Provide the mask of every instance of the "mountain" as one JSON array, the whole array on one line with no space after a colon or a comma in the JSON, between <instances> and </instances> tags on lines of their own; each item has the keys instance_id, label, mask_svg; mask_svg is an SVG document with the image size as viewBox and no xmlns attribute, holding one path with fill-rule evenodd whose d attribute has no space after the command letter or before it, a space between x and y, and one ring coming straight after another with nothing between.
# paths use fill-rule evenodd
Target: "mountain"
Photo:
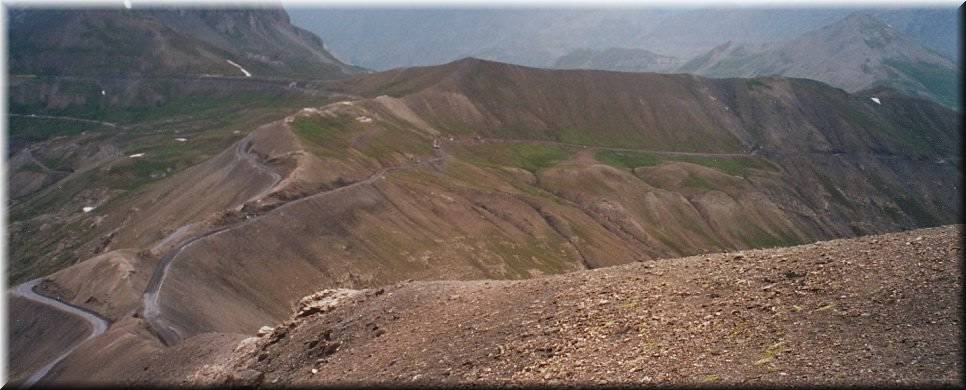
<instances>
[{"instance_id":1,"label":"mountain","mask_svg":"<svg viewBox=\"0 0 966 390\"><path fill-rule=\"evenodd\" d=\"M127 77L190 76L216 75L242 77L330 79L344 77L362 70L343 63L327 52L322 41L311 33L292 25L285 10L265 8L240 10L165 9L123 10L94 9L74 10L12 9L9 20L10 73L17 75L58 76L123 76Z\"/></svg>"},{"instance_id":2,"label":"mountain","mask_svg":"<svg viewBox=\"0 0 966 390\"><path fill-rule=\"evenodd\" d=\"M84 384L109 381L158 386L261 386L269 383L307 387L352 383L414 383L425 386L486 382L492 385L598 384L687 383L848 386L859 381L881 385L957 384L961 380L958 342L961 304L958 249L963 226L950 226L783 248L706 255L627 265L521 281L412 281L368 289L323 289L299 299L285 318L248 334L208 333L127 361L109 360L108 367L91 359L69 358L59 374L65 378L84 378ZM118 344L128 345L136 333L130 332ZM698 363L689 357L705 355L715 357ZM928 324L928 332L909 324ZM97 352L87 346L79 352Z\"/></svg>"},{"instance_id":3,"label":"mountain","mask_svg":"<svg viewBox=\"0 0 966 390\"><path fill-rule=\"evenodd\" d=\"M635 72L670 72L681 64L681 60L674 57L664 56L642 49L609 48L604 50L584 49L579 49L559 58L554 64L553 68L564 69L596 69Z\"/></svg>"},{"instance_id":4,"label":"mountain","mask_svg":"<svg viewBox=\"0 0 966 390\"><path fill-rule=\"evenodd\" d=\"M678 8L566 9L317 9L289 7L293 22L325 38L334 53L354 64L377 70L411 66L439 64L469 56L530 66L551 67L559 57L583 48L601 51L613 48L643 49L664 55L686 59L700 55L728 41L756 44L791 40L807 32L833 23L857 11L864 11L886 21L917 42L951 59L959 60L958 10L954 7L914 8Z\"/></svg>"},{"instance_id":5,"label":"mountain","mask_svg":"<svg viewBox=\"0 0 966 390\"><path fill-rule=\"evenodd\" d=\"M836 23L805 34L790 41L764 48L752 48L728 42L685 64L676 70L718 77L749 77L763 75L778 75L816 79L853 92L881 85L895 88L911 95L932 99L951 107L958 107L958 94L959 76L955 63L913 41L893 27L866 13L856 13Z\"/></svg>"},{"instance_id":6,"label":"mountain","mask_svg":"<svg viewBox=\"0 0 966 390\"><path fill-rule=\"evenodd\" d=\"M336 383L401 382L454 385L482 381L492 385L628 384L689 383L787 385L791 384L839 386L860 382L884 385L934 383L954 384L960 381L958 351L959 280L956 250L963 228L953 226L785 248L701 256L630 265L523 281L413 282L366 290L326 290L304 297L288 319L265 329L259 337L220 341L205 360L229 363L202 368L197 362L196 384L258 385L275 382L308 386ZM192 356L185 348L168 356ZM907 324L928 323L929 332ZM149 373L137 374L140 381L155 379ZM690 357L705 355L710 359L697 361ZM891 296L901 290L902 298Z\"/></svg>"},{"instance_id":7,"label":"mountain","mask_svg":"<svg viewBox=\"0 0 966 390\"><path fill-rule=\"evenodd\" d=\"M12 207L10 270L14 284L37 278L38 291L111 321L109 327L65 358L44 380L92 382L164 377L199 378L203 364L226 366L231 362L206 356L228 356L241 339L264 326L288 321L301 298L323 289L378 289L410 280L522 279L716 252L791 245L958 222L961 172L959 114L941 105L882 88L854 95L813 80L777 77L711 79L693 75L538 69L475 59L465 59L438 66L411 68L361 75L327 84L333 98L260 123L252 119L190 135L192 140L164 143L175 134L147 131L108 145L116 149L88 162L88 166ZM80 336L67 331L76 323L47 321L53 308L17 297L18 338L44 333L63 337L13 341L12 356L31 356L13 375L23 378L42 354ZM107 144L102 133L65 134L46 141L52 151L66 144ZM189 152L196 156L176 170L165 156ZM215 139L205 159L197 154L206 136ZM226 119L250 114L247 107L235 114L218 114ZM169 128L164 122L144 130Z\"/></svg>"}]
</instances>

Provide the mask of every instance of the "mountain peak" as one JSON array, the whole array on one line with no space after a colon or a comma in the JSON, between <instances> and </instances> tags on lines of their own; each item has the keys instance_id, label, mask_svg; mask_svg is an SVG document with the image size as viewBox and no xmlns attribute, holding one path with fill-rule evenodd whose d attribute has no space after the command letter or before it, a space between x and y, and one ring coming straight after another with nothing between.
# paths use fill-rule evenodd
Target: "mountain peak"
<instances>
[{"instance_id":1,"label":"mountain peak","mask_svg":"<svg viewBox=\"0 0 966 390\"><path fill-rule=\"evenodd\" d=\"M864 37L873 36L887 36L893 39L898 38L901 34L890 25L875 17L870 13L863 11L857 11L835 23L827 27L826 31L832 31L854 37L852 34L857 34Z\"/></svg>"}]
</instances>

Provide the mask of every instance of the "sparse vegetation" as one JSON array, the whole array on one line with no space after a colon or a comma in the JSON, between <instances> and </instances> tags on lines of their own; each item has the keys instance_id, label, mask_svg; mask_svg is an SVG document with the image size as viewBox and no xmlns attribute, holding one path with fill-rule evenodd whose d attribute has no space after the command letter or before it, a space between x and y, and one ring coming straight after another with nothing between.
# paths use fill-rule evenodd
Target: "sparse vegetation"
<instances>
[{"instance_id":1,"label":"sparse vegetation","mask_svg":"<svg viewBox=\"0 0 966 390\"><path fill-rule=\"evenodd\" d=\"M728 157L685 155L664 155L645 151L638 152L602 150L595 154L595 159L603 163L622 169L631 169L642 167L655 166L668 161L688 162L716 169L727 174L737 176L745 176L753 169L771 171L778 171L777 167L763 158L751 157Z\"/></svg>"},{"instance_id":2,"label":"sparse vegetation","mask_svg":"<svg viewBox=\"0 0 966 390\"><path fill-rule=\"evenodd\" d=\"M959 77L955 71L944 67L923 62L910 62L890 59L883 61L883 63L910 78L921 85L941 103L949 107L955 108L959 108ZM915 92L918 88L914 86L908 86L900 84L897 86L903 90Z\"/></svg>"},{"instance_id":3,"label":"sparse vegetation","mask_svg":"<svg viewBox=\"0 0 966 390\"><path fill-rule=\"evenodd\" d=\"M595 159L601 162L618 168L629 169L640 167L654 166L660 164L664 159L652 153L642 152L631 152L607 150L601 150L595 154Z\"/></svg>"},{"instance_id":4,"label":"sparse vegetation","mask_svg":"<svg viewBox=\"0 0 966 390\"><path fill-rule=\"evenodd\" d=\"M30 142L37 142L49 139L58 136L68 136L77 135L87 131L99 131L108 130L111 128L93 123L34 117L8 116L8 134L11 138L15 138Z\"/></svg>"},{"instance_id":5,"label":"sparse vegetation","mask_svg":"<svg viewBox=\"0 0 966 390\"><path fill-rule=\"evenodd\" d=\"M509 166L524 169L534 173L554 165L569 158L570 153L561 147L542 144L490 144L461 148L457 153L468 161L479 164L493 166Z\"/></svg>"}]
</instances>

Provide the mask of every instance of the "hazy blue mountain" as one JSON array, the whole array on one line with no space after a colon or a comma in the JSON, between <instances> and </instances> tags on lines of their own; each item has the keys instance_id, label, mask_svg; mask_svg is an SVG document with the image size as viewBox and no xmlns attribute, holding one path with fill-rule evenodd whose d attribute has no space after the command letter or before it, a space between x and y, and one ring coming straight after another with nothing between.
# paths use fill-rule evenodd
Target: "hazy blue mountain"
<instances>
[{"instance_id":1,"label":"hazy blue mountain","mask_svg":"<svg viewBox=\"0 0 966 390\"><path fill-rule=\"evenodd\" d=\"M909 38L895 27L867 13L858 12L830 25L809 32L787 42L756 46L727 43L693 59L676 70L678 72L693 73L716 77L751 77L767 75L778 75L814 79L854 92L879 86L888 86L913 96L931 99L951 107L958 107L958 72L955 62Z\"/></svg>"},{"instance_id":2,"label":"hazy blue mountain","mask_svg":"<svg viewBox=\"0 0 966 390\"><path fill-rule=\"evenodd\" d=\"M705 53L726 42L759 43L788 41L805 33L841 20L856 10L845 8L823 9L706 9L684 8L662 9L608 9L602 10L572 9L317 9L288 7L293 23L319 35L327 42L327 49L341 59L356 65L378 70L408 66L437 64L468 56L534 66L550 67L561 57L579 49L604 50L610 48L645 49L661 55L689 59ZM868 10L874 15L925 46L955 60L958 55L957 10L951 7L922 9L884 9Z\"/></svg>"}]
</instances>

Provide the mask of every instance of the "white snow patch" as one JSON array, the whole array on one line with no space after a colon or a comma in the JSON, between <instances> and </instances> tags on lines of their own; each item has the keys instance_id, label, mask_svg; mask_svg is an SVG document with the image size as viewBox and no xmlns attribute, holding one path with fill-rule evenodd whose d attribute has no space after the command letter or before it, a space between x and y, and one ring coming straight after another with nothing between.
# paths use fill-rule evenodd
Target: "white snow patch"
<instances>
[{"instance_id":1,"label":"white snow patch","mask_svg":"<svg viewBox=\"0 0 966 390\"><path fill-rule=\"evenodd\" d=\"M353 102L349 101L340 101L339 104L341 105L345 105L349 106L353 105Z\"/></svg>"},{"instance_id":2,"label":"white snow patch","mask_svg":"<svg viewBox=\"0 0 966 390\"><path fill-rule=\"evenodd\" d=\"M180 142L185 142L188 140L185 138L175 138L175 141Z\"/></svg>"},{"instance_id":3,"label":"white snow patch","mask_svg":"<svg viewBox=\"0 0 966 390\"><path fill-rule=\"evenodd\" d=\"M251 77L251 73L248 72L248 71L238 64L230 60L226 60L229 64L234 66L240 70L246 77Z\"/></svg>"},{"instance_id":4,"label":"white snow patch","mask_svg":"<svg viewBox=\"0 0 966 390\"><path fill-rule=\"evenodd\" d=\"M130 158L139 158L144 156L146 154L144 153L136 153L138 154L134 154L127 156Z\"/></svg>"},{"instance_id":5,"label":"white snow patch","mask_svg":"<svg viewBox=\"0 0 966 390\"><path fill-rule=\"evenodd\" d=\"M132 8L132 4L130 0L124 0L123 3L123 4L126 9L130 9Z\"/></svg>"},{"instance_id":6,"label":"white snow patch","mask_svg":"<svg viewBox=\"0 0 966 390\"><path fill-rule=\"evenodd\" d=\"M319 109L311 107L309 107L301 109L299 114L306 115L312 115L322 113Z\"/></svg>"},{"instance_id":7,"label":"white snow patch","mask_svg":"<svg viewBox=\"0 0 966 390\"><path fill-rule=\"evenodd\" d=\"M357 121L363 123L368 123L372 122L372 118L365 116L360 116L356 118Z\"/></svg>"},{"instance_id":8,"label":"white snow patch","mask_svg":"<svg viewBox=\"0 0 966 390\"><path fill-rule=\"evenodd\" d=\"M106 95L106 91L104 90L101 91L102 96L105 96Z\"/></svg>"},{"instance_id":9,"label":"white snow patch","mask_svg":"<svg viewBox=\"0 0 966 390\"><path fill-rule=\"evenodd\" d=\"M82 208L82 211L85 213L87 213L95 209L93 208L95 207L88 206L86 206Z\"/></svg>"},{"instance_id":10,"label":"white snow patch","mask_svg":"<svg viewBox=\"0 0 966 390\"><path fill-rule=\"evenodd\" d=\"M877 104L881 105L881 102L879 98L875 97L871 97L871 100Z\"/></svg>"}]
</instances>

